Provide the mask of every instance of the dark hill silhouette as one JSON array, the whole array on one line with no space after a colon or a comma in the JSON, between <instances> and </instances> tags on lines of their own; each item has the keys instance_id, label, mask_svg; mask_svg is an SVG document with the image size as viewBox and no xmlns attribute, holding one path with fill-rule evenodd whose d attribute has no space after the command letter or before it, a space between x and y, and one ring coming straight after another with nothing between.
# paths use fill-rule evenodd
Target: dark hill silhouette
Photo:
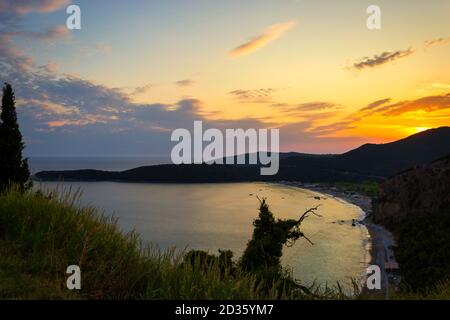
<instances>
[{"instance_id":1,"label":"dark hill silhouette","mask_svg":"<svg viewBox=\"0 0 450 320\"><path fill-rule=\"evenodd\" d=\"M450 127L440 127L442 128L432 129L416 134L395 142L379 145L371 144L367 144L346 153L342 155L342 164L351 164L354 170L363 173L369 173L384 176L389 176L409 167L416 165L428 163L449 153L450 153Z\"/></svg>"},{"instance_id":2,"label":"dark hill silhouette","mask_svg":"<svg viewBox=\"0 0 450 320\"><path fill-rule=\"evenodd\" d=\"M358 148L340 155L318 155L295 153L280 153L280 169L277 175L271 176L261 176L259 165L162 165L142 167L120 172L111 172L95 170L56 171L46 171L35 174L35 178L40 180L65 181L75 180L84 181L125 181L158 182L213 182L258 181L295 180L307 182L360 181L380 181L394 174L415 166L429 163L450 153L450 127L435 128L413 135L401 140L384 144L366 144Z\"/></svg>"}]
</instances>

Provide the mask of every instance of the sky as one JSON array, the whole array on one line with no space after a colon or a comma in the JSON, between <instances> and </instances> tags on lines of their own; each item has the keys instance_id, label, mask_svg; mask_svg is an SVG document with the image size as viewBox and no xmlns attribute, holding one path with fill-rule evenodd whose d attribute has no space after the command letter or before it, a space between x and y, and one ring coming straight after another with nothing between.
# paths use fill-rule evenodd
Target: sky
<instances>
[{"instance_id":1,"label":"sky","mask_svg":"<svg viewBox=\"0 0 450 320\"><path fill-rule=\"evenodd\" d=\"M126 1L102 0L76 1L64 0L0 0L0 81L11 83L15 92L20 125L26 144L25 154L32 156L167 156L173 146L169 136L175 128L193 129L193 120L202 120L207 128L280 128L281 151L320 153L341 153L366 143L382 143L397 140L426 129L450 125L450 0L370 0L133 0ZM73 3L81 8L81 30L68 30L66 8ZM369 30L366 24L368 7L374 4L381 8L381 30Z\"/></svg>"}]
</instances>

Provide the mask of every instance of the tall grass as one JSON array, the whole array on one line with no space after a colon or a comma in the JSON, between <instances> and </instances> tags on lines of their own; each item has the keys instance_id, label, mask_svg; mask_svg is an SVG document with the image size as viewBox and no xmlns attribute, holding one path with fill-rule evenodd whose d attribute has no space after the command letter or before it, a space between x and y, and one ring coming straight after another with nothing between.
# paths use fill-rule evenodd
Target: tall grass
<instances>
[{"instance_id":1,"label":"tall grass","mask_svg":"<svg viewBox=\"0 0 450 320\"><path fill-rule=\"evenodd\" d=\"M218 265L211 265L206 269L198 264L183 263L183 253L174 249L162 250L150 245L144 245L135 232L124 233L119 230L116 220L105 215L92 206L79 206L80 192L71 190L60 192L53 191L21 193L17 190L12 189L0 195L0 298L61 298L92 299L283 299L299 298L298 293L280 288L279 284L275 283L268 289L257 286L254 275L239 272L232 275L222 271ZM82 274L82 290L73 292L66 289L66 267L74 264L80 266Z\"/></svg>"},{"instance_id":2,"label":"tall grass","mask_svg":"<svg viewBox=\"0 0 450 320\"><path fill-rule=\"evenodd\" d=\"M450 279L446 280L442 280L438 282L432 286L426 289L419 291L413 290L410 288L404 288L400 292L396 292L390 296L390 299L395 300L450 300Z\"/></svg>"}]
</instances>

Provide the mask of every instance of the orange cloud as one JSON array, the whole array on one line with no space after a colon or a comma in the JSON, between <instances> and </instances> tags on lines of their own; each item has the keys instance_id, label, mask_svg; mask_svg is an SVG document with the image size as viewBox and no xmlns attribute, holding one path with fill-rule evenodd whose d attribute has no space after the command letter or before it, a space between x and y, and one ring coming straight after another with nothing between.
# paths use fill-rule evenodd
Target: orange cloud
<instances>
[{"instance_id":1,"label":"orange cloud","mask_svg":"<svg viewBox=\"0 0 450 320\"><path fill-rule=\"evenodd\" d=\"M358 71L369 68L374 68L399 59L407 57L414 53L414 50L411 49L394 51L395 52L387 51L382 53L371 57L365 57L354 63L349 67L346 68L349 70L353 69Z\"/></svg>"},{"instance_id":2,"label":"orange cloud","mask_svg":"<svg viewBox=\"0 0 450 320\"><path fill-rule=\"evenodd\" d=\"M33 104L50 113L51 114L66 115L75 114L79 114L80 112L79 108L74 106L68 106L48 100L41 101L36 99L32 99L25 102L28 104Z\"/></svg>"},{"instance_id":3,"label":"orange cloud","mask_svg":"<svg viewBox=\"0 0 450 320\"><path fill-rule=\"evenodd\" d=\"M149 92L153 87L153 85L151 84L146 84L148 85L141 86L134 89L133 95L140 95Z\"/></svg>"},{"instance_id":4,"label":"orange cloud","mask_svg":"<svg viewBox=\"0 0 450 320\"><path fill-rule=\"evenodd\" d=\"M56 11L70 4L71 0L17 0L4 0L0 2L0 12L9 12L18 14L23 15L34 12L41 13L48 13Z\"/></svg>"},{"instance_id":5,"label":"orange cloud","mask_svg":"<svg viewBox=\"0 0 450 320\"><path fill-rule=\"evenodd\" d=\"M49 73L53 73L57 72L59 68L59 64L55 61L49 61L48 63L40 67L46 72Z\"/></svg>"},{"instance_id":6,"label":"orange cloud","mask_svg":"<svg viewBox=\"0 0 450 320\"><path fill-rule=\"evenodd\" d=\"M429 96L414 100L410 101L406 101L384 107L376 111L385 111L384 115L393 116L401 115L408 112L415 111L420 111L431 112L450 108L450 94L443 94L445 95L433 96Z\"/></svg>"},{"instance_id":7,"label":"orange cloud","mask_svg":"<svg viewBox=\"0 0 450 320\"><path fill-rule=\"evenodd\" d=\"M237 47L229 52L229 57L234 58L249 54L267 45L271 42L279 38L285 33L296 25L296 21L286 22L287 23L276 24L269 27L264 31L264 33Z\"/></svg>"},{"instance_id":8,"label":"orange cloud","mask_svg":"<svg viewBox=\"0 0 450 320\"><path fill-rule=\"evenodd\" d=\"M49 43L53 43L54 41L59 40L69 39L70 35L69 31L66 26L61 25L55 26L51 28L44 32L25 31L11 32L7 35L16 36L20 36L45 41Z\"/></svg>"},{"instance_id":9,"label":"orange cloud","mask_svg":"<svg viewBox=\"0 0 450 320\"><path fill-rule=\"evenodd\" d=\"M440 45L444 45L450 43L450 37L446 37L448 38L439 38L426 41L425 42L425 47L428 48L434 46Z\"/></svg>"},{"instance_id":10,"label":"orange cloud","mask_svg":"<svg viewBox=\"0 0 450 320\"><path fill-rule=\"evenodd\" d=\"M51 121L47 122L47 125L52 128L62 127L67 126L75 126L79 127L88 125L93 124L100 123L105 124L111 121L115 121L119 119L117 116L95 115L87 115L79 119L66 119Z\"/></svg>"},{"instance_id":11,"label":"orange cloud","mask_svg":"<svg viewBox=\"0 0 450 320\"><path fill-rule=\"evenodd\" d=\"M112 49L111 48L109 45L103 42L99 42L95 44L95 48L98 52L105 53L110 53Z\"/></svg>"},{"instance_id":12,"label":"orange cloud","mask_svg":"<svg viewBox=\"0 0 450 320\"><path fill-rule=\"evenodd\" d=\"M398 139L405 135L409 135L426 129L444 126L448 126L450 115L450 93L440 95L426 96L412 100L406 100L392 103L390 98L381 99L373 102L342 118L335 122L312 127L309 132L322 137L339 137L351 135L357 137L373 138L379 142Z\"/></svg>"},{"instance_id":13,"label":"orange cloud","mask_svg":"<svg viewBox=\"0 0 450 320\"><path fill-rule=\"evenodd\" d=\"M272 94L277 91L276 89L272 88L263 88L259 89L247 90L240 89L234 90L228 93L231 95L241 102L252 103L266 103L270 102L272 98Z\"/></svg>"},{"instance_id":14,"label":"orange cloud","mask_svg":"<svg viewBox=\"0 0 450 320\"><path fill-rule=\"evenodd\" d=\"M184 79L182 80L176 81L176 85L180 87L187 87L192 86L195 82L194 80L188 79Z\"/></svg>"}]
</instances>

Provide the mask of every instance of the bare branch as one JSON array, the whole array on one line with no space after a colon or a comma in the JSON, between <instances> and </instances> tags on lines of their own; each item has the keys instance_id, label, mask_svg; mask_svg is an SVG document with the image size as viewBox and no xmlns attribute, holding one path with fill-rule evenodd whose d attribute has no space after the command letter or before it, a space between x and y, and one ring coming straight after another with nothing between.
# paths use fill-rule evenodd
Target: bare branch
<instances>
[{"instance_id":1,"label":"bare branch","mask_svg":"<svg viewBox=\"0 0 450 320\"><path fill-rule=\"evenodd\" d=\"M309 238L304 235L303 234L303 238L305 238L311 245L315 245L314 244Z\"/></svg>"},{"instance_id":2,"label":"bare branch","mask_svg":"<svg viewBox=\"0 0 450 320\"><path fill-rule=\"evenodd\" d=\"M320 204L315 207L309 209L303 213L298 221L298 225L300 225L304 219L308 217L308 214L311 213L317 216L321 217L322 216L314 212L321 206Z\"/></svg>"}]
</instances>

